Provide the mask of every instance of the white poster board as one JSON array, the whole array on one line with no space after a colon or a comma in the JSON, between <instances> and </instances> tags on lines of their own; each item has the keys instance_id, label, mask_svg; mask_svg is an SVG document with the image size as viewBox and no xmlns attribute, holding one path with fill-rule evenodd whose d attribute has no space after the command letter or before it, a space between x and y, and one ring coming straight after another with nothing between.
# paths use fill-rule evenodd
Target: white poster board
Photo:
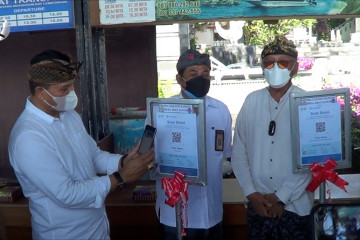
<instances>
[{"instance_id":1,"label":"white poster board","mask_svg":"<svg viewBox=\"0 0 360 240\"><path fill-rule=\"evenodd\" d=\"M175 170L185 174L185 181L193 184L206 185L206 156L205 133L205 117L204 100L200 99L186 99L164 98L147 98L147 114L151 125L157 128L157 132L154 143L156 163L155 174L156 178L167 177L173 177Z\"/></svg>"},{"instance_id":2,"label":"white poster board","mask_svg":"<svg viewBox=\"0 0 360 240\"><path fill-rule=\"evenodd\" d=\"M351 168L351 139L350 118L351 114L350 105L350 93L348 88L336 89L305 92L297 92L291 93L290 98L291 121L293 154L293 168L294 172L307 172L313 163L324 164L330 157L338 163L336 169Z\"/></svg>"},{"instance_id":3,"label":"white poster board","mask_svg":"<svg viewBox=\"0 0 360 240\"><path fill-rule=\"evenodd\" d=\"M120 24L125 23L136 23L151 22L155 21L155 0L99 0L100 18L100 23L104 25Z\"/></svg>"}]
</instances>

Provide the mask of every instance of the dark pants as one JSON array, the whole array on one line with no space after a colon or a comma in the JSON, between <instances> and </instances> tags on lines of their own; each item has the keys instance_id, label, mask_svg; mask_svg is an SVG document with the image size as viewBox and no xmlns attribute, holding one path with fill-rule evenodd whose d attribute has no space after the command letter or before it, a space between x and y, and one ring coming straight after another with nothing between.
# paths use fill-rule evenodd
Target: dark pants
<instances>
[{"instance_id":1,"label":"dark pants","mask_svg":"<svg viewBox=\"0 0 360 240\"><path fill-rule=\"evenodd\" d=\"M216 225L208 229L202 229L186 228L185 230L186 234L187 235L182 237L182 240L222 240L223 238L222 226L222 222L221 222ZM178 237L177 228L173 227L170 227L163 224L160 224L160 240L178 240Z\"/></svg>"},{"instance_id":2,"label":"dark pants","mask_svg":"<svg viewBox=\"0 0 360 240\"><path fill-rule=\"evenodd\" d=\"M247 214L249 234L249 240L308 240L312 239L311 236L310 220L309 215L305 216L300 216L292 212L285 210L283 214L280 218L272 218L262 217L257 214L250 204L248 206Z\"/></svg>"}]
</instances>

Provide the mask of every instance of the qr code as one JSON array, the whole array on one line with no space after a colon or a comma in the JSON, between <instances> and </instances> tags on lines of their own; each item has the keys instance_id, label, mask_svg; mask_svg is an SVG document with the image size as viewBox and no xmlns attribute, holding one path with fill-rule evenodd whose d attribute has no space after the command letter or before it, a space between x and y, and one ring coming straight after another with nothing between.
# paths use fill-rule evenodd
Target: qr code
<instances>
[{"instance_id":1,"label":"qr code","mask_svg":"<svg viewBox=\"0 0 360 240\"><path fill-rule=\"evenodd\" d=\"M106 5L107 4L111 4L116 3L116 0L105 0Z\"/></svg>"},{"instance_id":2,"label":"qr code","mask_svg":"<svg viewBox=\"0 0 360 240\"><path fill-rule=\"evenodd\" d=\"M172 132L172 142L175 143L181 143L181 132Z\"/></svg>"},{"instance_id":3,"label":"qr code","mask_svg":"<svg viewBox=\"0 0 360 240\"><path fill-rule=\"evenodd\" d=\"M316 132L325 132L325 126L326 128L325 122L317 122L316 125Z\"/></svg>"}]
</instances>

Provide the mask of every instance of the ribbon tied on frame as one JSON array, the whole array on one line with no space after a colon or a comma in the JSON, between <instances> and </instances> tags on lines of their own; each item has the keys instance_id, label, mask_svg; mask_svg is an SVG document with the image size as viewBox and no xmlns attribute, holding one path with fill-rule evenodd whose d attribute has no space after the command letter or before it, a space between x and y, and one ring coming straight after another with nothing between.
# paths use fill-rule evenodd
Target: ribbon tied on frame
<instances>
[{"instance_id":1,"label":"ribbon tied on frame","mask_svg":"<svg viewBox=\"0 0 360 240\"><path fill-rule=\"evenodd\" d=\"M182 222L182 231L181 235L186 237L186 233L184 229L187 225L187 207L188 195L187 188L188 190L188 185L189 184L184 181L185 175L180 172L176 171L175 170L173 179L169 178L163 178L161 179L162 187L165 191L165 193L168 198L165 202L168 206L174 207L180 200L180 213L175 214L179 214ZM182 213L184 209L185 211L185 221L182 214Z\"/></svg>"},{"instance_id":2,"label":"ribbon tied on frame","mask_svg":"<svg viewBox=\"0 0 360 240\"><path fill-rule=\"evenodd\" d=\"M312 180L306 188L306 190L313 192L318 188L321 183L326 181L326 180L332 183L346 192L347 192L345 185L348 185L349 183L343 179L339 177L337 172L333 170L337 165L336 161L334 159L330 158L329 158L325 164L323 166L317 163L313 163L311 167L310 166L310 171L312 171L312 175L313 179Z\"/></svg>"}]
</instances>

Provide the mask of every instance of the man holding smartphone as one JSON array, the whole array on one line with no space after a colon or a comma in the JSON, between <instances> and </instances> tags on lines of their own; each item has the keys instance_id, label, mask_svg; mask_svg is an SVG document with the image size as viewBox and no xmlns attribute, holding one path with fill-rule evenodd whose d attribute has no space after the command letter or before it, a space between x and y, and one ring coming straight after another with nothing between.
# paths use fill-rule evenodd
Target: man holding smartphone
<instances>
[{"instance_id":1,"label":"man holding smartphone","mask_svg":"<svg viewBox=\"0 0 360 240\"><path fill-rule=\"evenodd\" d=\"M222 219L223 215L222 186L223 175L222 170L222 159L231 157L231 144L232 134L231 130L232 122L230 113L226 105L218 100L207 96L210 86L210 75L211 65L209 55L200 53L194 50L186 50L180 57L177 64L177 72L176 79L181 88L180 94L172 98L185 98L189 99L199 98L204 99L205 103L206 118L206 148L207 186L188 185L188 194L189 198L187 203L188 225L186 229L186 240L210 239L217 240L222 240ZM161 185L161 181L157 179L157 191L156 210L160 223L161 234L161 239L166 240L178 239L177 233L175 209L164 203L167 198Z\"/></svg>"},{"instance_id":2,"label":"man holding smartphone","mask_svg":"<svg viewBox=\"0 0 360 240\"><path fill-rule=\"evenodd\" d=\"M21 185L24 194L29 200L29 206L31 214L32 239L110 239L109 232L109 225L104 205L105 199L109 192L124 187L125 183L131 183L142 177L148 170L148 165L154 163L154 153L151 149L142 154L138 154L138 145L127 155L112 154L99 149L96 143L87 132L79 115L74 109L77 104L77 97L74 90L74 83L77 78L80 64L71 62L69 56L54 50L48 50L38 54L31 60L28 72L28 77L31 95L27 98L25 108L16 122L11 132L8 146L10 162Z\"/></svg>"}]
</instances>

